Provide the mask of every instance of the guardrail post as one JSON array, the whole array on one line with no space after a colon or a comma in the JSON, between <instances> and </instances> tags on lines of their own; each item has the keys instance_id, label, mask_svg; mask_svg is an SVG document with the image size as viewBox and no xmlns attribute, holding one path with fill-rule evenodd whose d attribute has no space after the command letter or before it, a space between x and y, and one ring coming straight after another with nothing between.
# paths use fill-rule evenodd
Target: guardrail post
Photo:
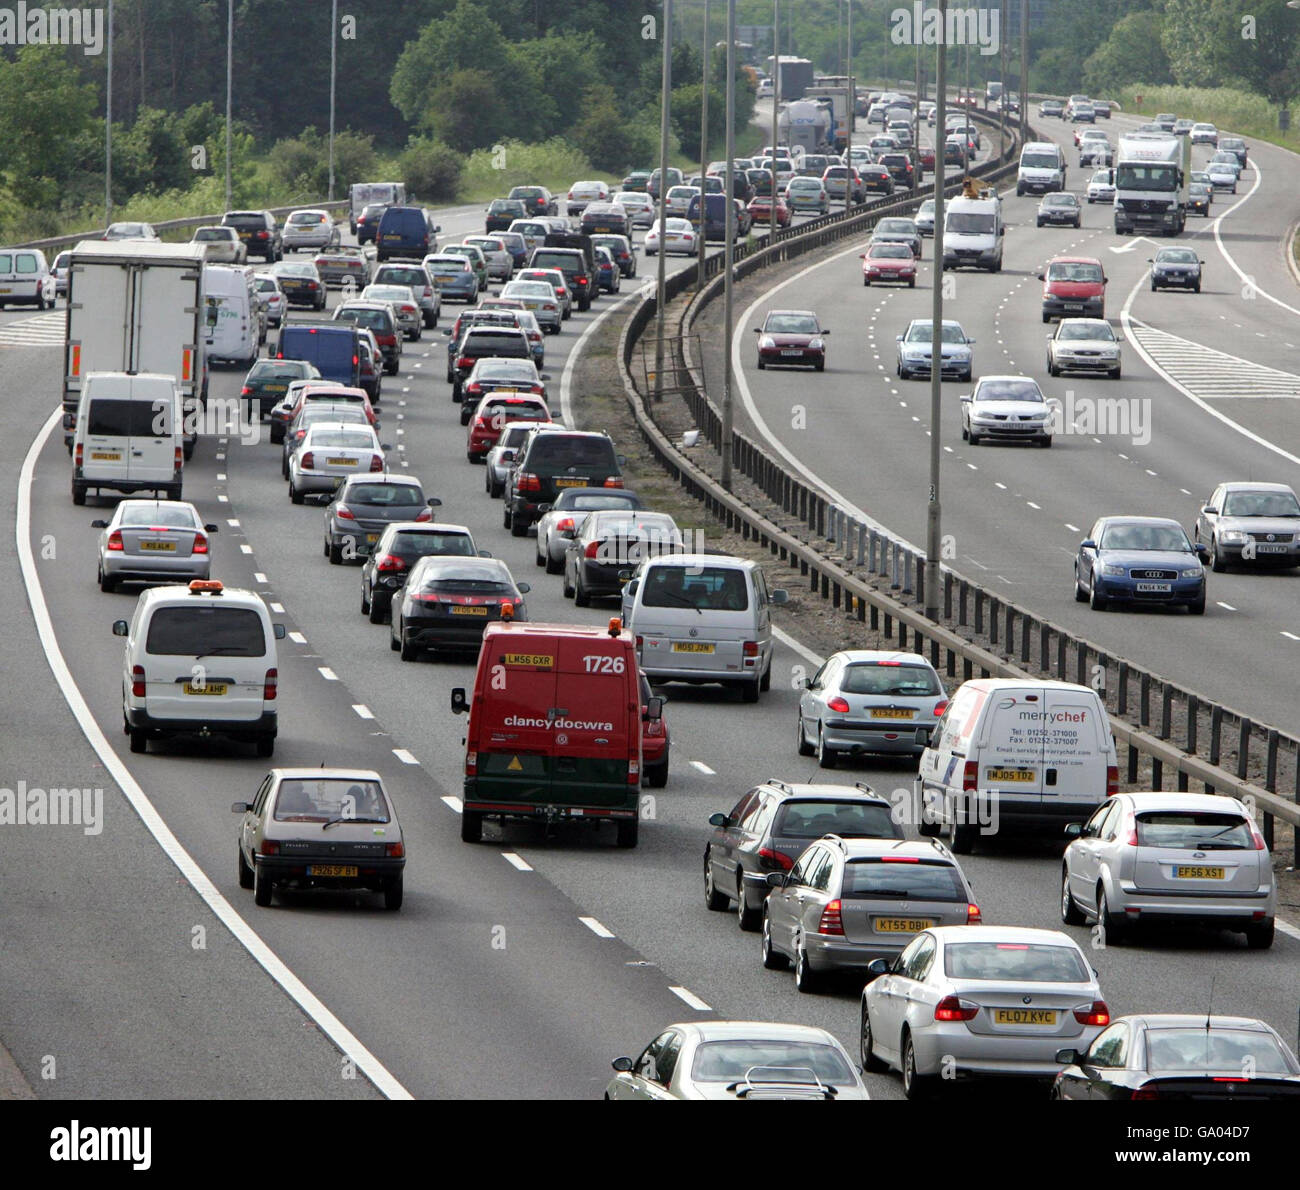
<instances>
[{"instance_id":1,"label":"guardrail post","mask_svg":"<svg viewBox=\"0 0 1300 1190\"><path fill-rule=\"evenodd\" d=\"M1279 741L1280 737L1277 729L1268 729L1265 789L1272 793L1276 793ZM1274 842L1274 816L1266 811L1264 817L1264 833L1267 846L1272 850Z\"/></svg>"},{"instance_id":2,"label":"guardrail post","mask_svg":"<svg viewBox=\"0 0 1300 1190\"><path fill-rule=\"evenodd\" d=\"M1151 760L1152 780L1152 789L1155 791L1163 791L1163 763L1160 759L1153 756Z\"/></svg>"},{"instance_id":3,"label":"guardrail post","mask_svg":"<svg viewBox=\"0 0 1300 1190\"><path fill-rule=\"evenodd\" d=\"M911 550L903 550L899 546L899 550L903 557L904 574L901 594L907 595L912 593L913 587L912 583L913 555Z\"/></svg>"},{"instance_id":4,"label":"guardrail post","mask_svg":"<svg viewBox=\"0 0 1300 1190\"><path fill-rule=\"evenodd\" d=\"M1128 703L1128 687L1129 665L1127 661L1119 660L1117 670L1117 715L1122 718L1126 715Z\"/></svg>"},{"instance_id":5,"label":"guardrail post","mask_svg":"<svg viewBox=\"0 0 1300 1190\"><path fill-rule=\"evenodd\" d=\"M959 626L966 626L968 618L968 605L969 583L964 579L959 579L958 622Z\"/></svg>"},{"instance_id":6,"label":"guardrail post","mask_svg":"<svg viewBox=\"0 0 1300 1190\"><path fill-rule=\"evenodd\" d=\"M1067 652L1068 638L1065 632L1058 633L1056 674L1059 680L1066 681L1067 663Z\"/></svg>"},{"instance_id":7,"label":"guardrail post","mask_svg":"<svg viewBox=\"0 0 1300 1190\"><path fill-rule=\"evenodd\" d=\"M886 610L883 614L884 621L883 630L883 634L887 640L892 638L893 632L893 616Z\"/></svg>"},{"instance_id":8,"label":"guardrail post","mask_svg":"<svg viewBox=\"0 0 1300 1190\"><path fill-rule=\"evenodd\" d=\"M1186 752L1191 755L1195 755L1197 750L1198 724L1198 699L1196 695L1188 694L1187 702Z\"/></svg>"},{"instance_id":9,"label":"guardrail post","mask_svg":"<svg viewBox=\"0 0 1300 1190\"><path fill-rule=\"evenodd\" d=\"M1162 686L1162 704L1161 715L1160 738L1166 740L1170 738L1173 694L1173 690L1167 683Z\"/></svg>"},{"instance_id":10,"label":"guardrail post","mask_svg":"<svg viewBox=\"0 0 1300 1190\"><path fill-rule=\"evenodd\" d=\"M829 545L833 548L837 543L838 507L832 503L827 510L825 533L825 537Z\"/></svg>"},{"instance_id":11,"label":"guardrail post","mask_svg":"<svg viewBox=\"0 0 1300 1190\"><path fill-rule=\"evenodd\" d=\"M1081 642L1077 645L1076 652L1076 683L1080 685L1086 684L1086 668L1087 664L1088 648L1086 644Z\"/></svg>"},{"instance_id":12,"label":"guardrail post","mask_svg":"<svg viewBox=\"0 0 1300 1190\"><path fill-rule=\"evenodd\" d=\"M1030 660L1032 617L1026 613L1022 618L1021 664L1028 666Z\"/></svg>"},{"instance_id":13,"label":"guardrail post","mask_svg":"<svg viewBox=\"0 0 1300 1190\"><path fill-rule=\"evenodd\" d=\"M944 572L943 593L943 617L946 622L952 619L952 607L953 577L951 572Z\"/></svg>"},{"instance_id":14,"label":"guardrail post","mask_svg":"<svg viewBox=\"0 0 1300 1190\"><path fill-rule=\"evenodd\" d=\"M1136 783L1138 777L1139 755L1138 749L1134 745L1130 743L1127 750L1127 779L1130 784Z\"/></svg>"},{"instance_id":15,"label":"guardrail post","mask_svg":"<svg viewBox=\"0 0 1300 1190\"><path fill-rule=\"evenodd\" d=\"M1219 766L1221 751L1221 739L1223 711L1219 705L1213 705L1211 711L1211 735L1209 763L1214 766Z\"/></svg>"},{"instance_id":16,"label":"guardrail post","mask_svg":"<svg viewBox=\"0 0 1300 1190\"><path fill-rule=\"evenodd\" d=\"M890 586L891 590L897 590L901 588L900 575L900 545L898 541L894 540L891 547L891 579Z\"/></svg>"},{"instance_id":17,"label":"guardrail post","mask_svg":"<svg viewBox=\"0 0 1300 1190\"><path fill-rule=\"evenodd\" d=\"M857 544L856 557L857 565L863 565L867 538L867 530L865 525L859 523L857 526Z\"/></svg>"},{"instance_id":18,"label":"guardrail post","mask_svg":"<svg viewBox=\"0 0 1300 1190\"><path fill-rule=\"evenodd\" d=\"M1238 752L1237 775L1239 780L1245 780L1247 776L1250 743L1252 728L1251 719L1243 718L1240 723L1239 746Z\"/></svg>"},{"instance_id":19,"label":"guardrail post","mask_svg":"<svg viewBox=\"0 0 1300 1190\"><path fill-rule=\"evenodd\" d=\"M998 643L999 610L1000 602L996 596L989 595L989 639L991 646L997 647Z\"/></svg>"},{"instance_id":20,"label":"guardrail post","mask_svg":"<svg viewBox=\"0 0 1300 1190\"><path fill-rule=\"evenodd\" d=\"M1150 674L1143 672L1140 679L1139 710L1139 724L1143 727L1149 726L1150 720Z\"/></svg>"},{"instance_id":21,"label":"guardrail post","mask_svg":"<svg viewBox=\"0 0 1300 1190\"><path fill-rule=\"evenodd\" d=\"M1040 669L1045 673L1049 671L1050 665L1050 653L1051 627L1043 622L1040 626Z\"/></svg>"},{"instance_id":22,"label":"guardrail post","mask_svg":"<svg viewBox=\"0 0 1300 1190\"><path fill-rule=\"evenodd\" d=\"M983 618L985 594L982 589L977 588L975 592L974 609L974 630L977 635L983 635Z\"/></svg>"},{"instance_id":23,"label":"guardrail post","mask_svg":"<svg viewBox=\"0 0 1300 1190\"><path fill-rule=\"evenodd\" d=\"M880 610L877 605L873 604L870 607L870 627L872 631L878 632L880 625Z\"/></svg>"},{"instance_id":24,"label":"guardrail post","mask_svg":"<svg viewBox=\"0 0 1300 1190\"><path fill-rule=\"evenodd\" d=\"M925 594L926 590L926 560L918 554L915 558L916 576L916 601L923 609L926 604Z\"/></svg>"},{"instance_id":25,"label":"guardrail post","mask_svg":"<svg viewBox=\"0 0 1300 1190\"><path fill-rule=\"evenodd\" d=\"M973 675L973 663L968 657L963 657L963 681L968 681L972 679Z\"/></svg>"}]
</instances>

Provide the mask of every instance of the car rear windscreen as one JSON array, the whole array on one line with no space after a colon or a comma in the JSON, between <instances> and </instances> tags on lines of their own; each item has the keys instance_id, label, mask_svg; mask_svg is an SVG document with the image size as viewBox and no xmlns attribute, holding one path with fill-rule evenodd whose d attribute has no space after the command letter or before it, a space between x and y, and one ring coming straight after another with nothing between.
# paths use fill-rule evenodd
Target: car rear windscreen
<instances>
[{"instance_id":1,"label":"car rear windscreen","mask_svg":"<svg viewBox=\"0 0 1300 1190\"><path fill-rule=\"evenodd\" d=\"M377 781L347 778L284 779L280 784L275 802L274 817L277 821L327 821L336 820L387 823L390 819L387 802Z\"/></svg>"},{"instance_id":2,"label":"car rear windscreen","mask_svg":"<svg viewBox=\"0 0 1300 1190\"><path fill-rule=\"evenodd\" d=\"M87 423L87 434L93 436L124 437L165 437L171 434L171 419L162 403L143 400L91 398Z\"/></svg>"},{"instance_id":3,"label":"car rear windscreen","mask_svg":"<svg viewBox=\"0 0 1300 1190\"><path fill-rule=\"evenodd\" d=\"M618 466L612 442L602 437L583 437L545 434L538 437L528 453L528 465L532 469L539 467L565 469L569 468L605 470L617 474Z\"/></svg>"},{"instance_id":4,"label":"car rear windscreen","mask_svg":"<svg viewBox=\"0 0 1300 1190\"><path fill-rule=\"evenodd\" d=\"M1214 1027L1210 1028L1150 1028L1145 1035L1148 1054L1147 1069L1154 1072L1219 1070L1238 1072L1248 1070L1257 1075L1290 1075L1296 1072L1271 1035L1254 1030Z\"/></svg>"},{"instance_id":5,"label":"car rear windscreen","mask_svg":"<svg viewBox=\"0 0 1300 1190\"><path fill-rule=\"evenodd\" d=\"M671 608L694 608L701 611L710 610L746 611L749 603L744 571L733 567L710 567L658 566L651 568L644 581L643 605L650 607Z\"/></svg>"},{"instance_id":6,"label":"car rear windscreen","mask_svg":"<svg viewBox=\"0 0 1300 1190\"><path fill-rule=\"evenodd\" d=\"M355 340L353 332L341 327L338 331L297 329L291 327L285 330L280 340L278 352L286 358L305 360L314 364L323 375L329 377L351 375L355 350Z\"/></svg>"},{"instance_id":7,"label":"car rear windscreen","mask_svg":"<svg viewBox=\"0 0 1300 1190\"><path fill-rule=\"evenodd\" d=\"M768 1082L810 1082L813 1075L824 1083L834 1085L853 1084L854 1076L839 1053L829 1045L796 1041L738 1039L705 1042L696 1049L691 1074L693 1081L716 1083L743 1083L749 1078L756 1086Z\"/></svg>"},{"instance_id":8,"label":"car rear windscreen","mask_svg":"<svg viewBox=\"0 0 1300 1190\"><path fill-rule=\"evenodd\" d=\"M937 695L941 692L937 678L929 668L912 665L883 665L875 663L859 663L848 666L839 684L841 692L863 695L889 695L918 696Z\"/></svg>"},{"instance_id":9,"label":"car rear windscreen","mask_svg":"<svg viewBox=\"0 0 1300 1190\"><path fill-rule=\"evenodd\" d=\"M464 354L484 357L499 355L531 355L531 351L517 330L507 334L477 334L467 336L463 348Z\"/></svg>"},{"instance_id":10,"label":"car rear windscreen","mask_svg":"<svg viewBox=\"0 0 1300 1190\"><path fill-rule=\"evenodd\" d=\"M1038 943L984 941L949 944L944 950L946 975L956 979L1029 981L1067 983L1088 983L1088 970L1079 953L1071 947Z\"/></svg>"},{"instance_id":11,"label":"car rear windscreen","mask_svg":"<svg viewBox=\"0 0 1300 1190\"><path fill-rule=\"evenodd\" d=\"M894 823L889 805L857 801L825 801L791 801L780 808L772 827L772 834L777 837L816 839L831 833L846 837L889 838L901 837L901 832Z\"/></svg>"},{"instance_id":12,"label":"car rear windscreen","mask_svg":"<svg viewBox=\"0 0 1300 1190\"><path fill-rule=\"evenodd\" d=\"M1255 848L1250 824L1238 813L1179 811L1153 811L1138 814L1136 819L1138 846L1191 850L1245 850Z\"/></svg>"},{"instance_id":13,"label":"car rear windscreen","mask_svg":"<svg viewBox=\"0 0 1300 1190\"><path fill-rule=\"evenodd\" d=\"M956 869L952 865L890 861L876 858L851 859L845 864L841 895L847 898L961 903L966 901L966 892Z\"/></svg>"},{"instance_id":14,"label":"car rear windscreen","mask_svg":"<svg viewBox=\"0 0 1300 1190\"><path fill-rule=\"evenodd\" d=\"M566 272L572 272L581 271L584 266L581 256L565 251L548 252L544 250L537 250L530 262L530 268L557 268Z\"/></svg>"},{"instance_id":15,"label":"car rear windscreen","mask_svg":"<svg viewBox=\"0 0 1300 1190\"><path fill-rule=\"evenodd\" d=\"M475 556L472 540L466 533L398 532L394 538L388 551L409 562L421 557L434 555Z\"/></svg>"},{"instance_id":16,"label":"car rear windscreen","mask_svg":"<svg viewBox=\"0 0 1300 1190\"><path fill-rule=\"evenodd\" d=\"M150 618L145 650L149 655L207 657L261 657L266 655L265 631L260 616L252 609L216 605L207 597L196 597L196 605L158 608Z\"/></svg>"},{"instance_id":17,"label":"car rear windscreen","mask_svg":"<svg viewBox=\"0 0 1300 1190\"><path fill-rule=\"evenodd\" d=\"M346 496L348 501L377 506L390 507L421 507L423 502L421 489L408 484L376 483L352 484L348 489Z\"/></svg>"}]
</instances>

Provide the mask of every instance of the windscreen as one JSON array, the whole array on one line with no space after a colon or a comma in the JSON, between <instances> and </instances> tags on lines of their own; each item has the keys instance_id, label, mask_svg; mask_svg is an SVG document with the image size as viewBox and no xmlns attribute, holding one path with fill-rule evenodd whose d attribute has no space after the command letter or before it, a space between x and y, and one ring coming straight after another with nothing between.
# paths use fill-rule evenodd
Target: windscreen
<instances>
[{"instance_id":1,"label":"windscreen","mask_svg":"<svg viewBox=\"0 0 1300 1190\"><path fill-rule=\"evenodd\" d=\"M955 867L948 864L907 863L871 858L850 859L845 865L841 893L844 898L875 899L893 901L924 901L962 903L967 900L965 889Z\"/></svg>"},{"instance_id":2,"label":"windscreen","mask_svg":"<svg viewBox=\"0 0 1300 1190\"><path fill-rule=\"evenodd\" d=\"M1100 544L1101 548L1123 550L1190 552L1190 545L1183 530L1177 526L1120 524L1109 526L1104 530Z\"/></svg>"},{"instance_id":3,"label":"windscreen","mask_svg":"<svg viewBox=\"0 0 1300 1190\"><path fill-rule=\"evenodd\" d=\"M1102 279L1102 270L1100 265L1077 262L1054 262L1048 266L1047 280L1074 283L1100 283Z\"/></svg>"},{"instance_id":4,"label":"windscreen","mask_svg":"<svg viewBox=\"0 0 1300 1190\"><path fill-rule=\"evenodd\" d=\"M1300 504L1293 492L1263 492L1235 491L1228 494L1224 501L1223 515L1253 517L1300 517Z\"/></svg>"},{"instance_id":5,"label":"windscreen","mask_svg":"<svg viewBox=\"0 0 1300 1190\"><path fill-rule=\"evenodd\" d=\"M772 828L772 835L779 837L815 840L831 832L843 837L894 838L900 833L895 829L889 805L860 801L801 800L785 803L779 810Z\"/></svg>"},{"instance_id":6,"label":"windscreen","mask_svg":"<svg viewBox=\"0 0 1300 1190\"><path fill-rule=\"evenodd\" d=\"M1044 399L1035 382L1031 380L1005 380L982 383L977 390L976 400L980 402L1001 401L1013 401L1043 403Z\"/></svg>"},{"instance_id":7,"label":"windscreen","mask_svg":"<svg viewBox=\"0 0 1300 1190\"><path fill-rule=\"evenodd\" d=\"M1100 323L1067 323L1061 325L1056 336L1059 341L1093 341L1098 340L1115 341L1115 336L1109 325Z\"/></svg>"},{"instance_id":8,"label":"windscreen","mask_svg":"<svg viewBox=\"0 0 1300 1190\"><path fill-rule=\"evenodd\" d=\"M1023 154L1020 163L1022 168L1054 170L1059 168L1059 160L1055 155L1048 153L1031 153Z\"/></svg>"},{"instance_id":9,"label":"windscreen","mask_svg":"<svg viewBox=\"0 0 1300 1190\"><path fill-rule=\"evenodd\" d=\"M768 317L764 325L764 330L770 334L816 334L819 330L817 319L811 316L792 314L773 314Z\"/></svg>"},{"instance_id":10,"label":"windscreen","mask_svg":"<svg viewBox=\"0 0 1300 1190\"><path fill-rule=\"evenodd\" d=\"M1177 190L1179 171L1176 166L1166 165L1142 165L1122 162L1116 169L1116 187L1122 190L1136 190L1171 193Z\"/></svg>"},{"instance_id":11,"label":"windscreen","mask_svg":"<svg viewBox=\"0 0 1300 1190\"><path fill-rule=\"evenodd\" d=\"M932 342L932 326L922 323L917 323L910 326L907 338L907 342L918 342L928 344ZM941 343L965 345L966 341L964 333L959 326L944 324L942 328Z\"/></svg>"},{"instance_id":12,"label":"windscreen","mask_svg":"<svg viewBox=\"0 0 1300 1190\"><path fill-rule=\"evenodd\" d=\"M1086 966L1078 952L1070 947L1038 943L964 942L946 946L944 954L946 972L951 978L975 980L1086 983L1090 980Z\"/></svg>"},{"instance_id":13,"label":"windscreen","mask_svg":"<svg viewBox=\"0 0 1300 1190\"><path fill-rule=\"evenodd\" d=\"M995 230L995 216L990 213L964 212L949 212L945 221L945 230L950 233L980 235L992 235Z\"/></svg>"},{"instance_id":14,"label":"windscreen","mask_svg":"<svg viewBox=\"0 0 1300 1190\"><path fill-rule=\"evenodd\" d=\"M190 605L157 608L150 618L145 650L149 655L203 657L208 656L261 657L266 655L265 630L260 616L252 608L224 607L217 602L221 597L200 596Z\"/></svg>"}]
</instances>

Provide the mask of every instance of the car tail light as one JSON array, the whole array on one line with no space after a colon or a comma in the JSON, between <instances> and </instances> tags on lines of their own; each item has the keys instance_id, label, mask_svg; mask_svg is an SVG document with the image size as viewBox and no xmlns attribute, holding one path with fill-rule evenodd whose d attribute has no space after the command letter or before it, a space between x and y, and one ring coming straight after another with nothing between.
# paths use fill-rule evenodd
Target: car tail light
<instances>
[{"instance_id":1,"label":"car tail light","mask_svg":"<svg viewBox=\"0 0 1300 1190\"><path fill-rule=\"evenodd\" d=\"M846 699L838 696L827 701L827 709L838 713L845 714L849 713L851 709L849 704Z\"/></svg>"},{"instance_id":2,"label":"car tail light","mask_svg":"<svg viewBox=\"0 0 1300 1190\"><path fill-rule=\"evenodd\" d=\"M385 856L388 858L404 858L405 855L404 844L400 842L390 842L385 845Z\"/></svg>"},{"instance_id":3,"label":"car tail light","mask_svg":"<svg viewBox=\"0 0 1300 1190\"><path fill-rule=\"evenodd\" d=\"M380 454L373 454L370 464L369 470L371 473L384 472L384 460Z\"/></svg>"},{"instance_id":4,"label":"car tail light","mask_svg":"<svg viewBox=\"0 0 1300 1190\"><path fill-rule=\"evenodd\" d=\"M643 636L637 635L635 639L635 648L639 650L643 645Z\"/></svg>"},{"instance_id":5,"label":"car tail light","mask_svg":"<svg viewBox=\"0 0 1300 1190\"><path fill-rule=\"evenodd\" d=\"M539 477L531 473L521 473L516 482L516 491L521 492L540 492L541 488L541 483Z\"/></svg>"},{"instance_id":6,"label":"car tail light","mask_svg":"<svg viewBox=\"0 0 1300 1190\"><path fill-rule=\"evenodd\" d=\"M842 904L838 898L828 902L822 912L818 927L818 934L844 935L844 931L841 912Z\"/></svg>"},{"instance_id":7,"label":"car tail light","mask_svg":"<svg viewBox=\"0 0 1300 1190\"><path fill-rule=\"evenodd\" d=\"M178 473L182 470L183 464L183 448L179 445L174 448L174 470Z\"/></svg>"},{"instance_id":8,"label":"car tail light","mask_svg":"<svg viewBox=\"0 0 1300 1190\"><path fill-rule=\"evenodd\" d=\"M465 767L465 773L468 775L475 775L477 771L477 752L472 750L466 752Z\"/></svg>"},{"instance_id":9,"label":"car tail light","mask_svg":"<svg viewBox=\"0 0 1300 1190\"><path fill-rule=\"evenodd\" d=\"M565 517L558 521L554 527L556 533L574 529L574 519L571 517Z\"/></svg>"},{"instance_id":10,"label":"car tail light","mask_svg":"<svg viewBox=\"0 0 1300 1190\"><path fill-rule=\"evenodd\" d=\"M613 476L606 479L603 486L609 488L622 488L624 485L621 477Z\"/></svg>"},{"instance_id":11,"label":"car tail light","mask_svg":"<svg viewBox=\"0 0 1300 1190\"><path fill-rule=\"evenodd\" d=\"M466 357L462 356L457 359L456 364L457 368L469 368L473 367L475 361L470 357Z\"/></svg>"},{"instance_id":12,"label":"car tail light","mask_svg":"<svg viewBox=\"0 0 1300 1190\"><path fill-rule=\"evenodd\" d=\"M417 522L432 522L434 518L433 514L433 510L429 508L425 508L420 511L414 519Z\"/></svg>"},{"instance_id":13,"label":"car tail light","mask_svg":"<svg viewBox=\"0 0 1300 1190\"><path fill-rule=\"evenodd\" d=\"M376 564L377 571L384 573L390 573L402 571L407 569L407 564L398 556L391 554L384 554L379 557Z\"/></svg>"},{"instance_id":14,"label":"car tail light","mask_svg":"<svg viewBox=\"0 0 1300 1190\"><path fill-rule=\"evenodd\" d=\"M304 437L305 439L306 430L300 428L294 432L295 441L301 442Z\"/></svg>"},{"instance_id":15,"label":"car tail light","mask_svg":"<svg viewBox=\"0 0 1300 1190\"><path fill-rule=\"evenodd\" d=\"M252 391L250 387L246 385L241 388L241 397L251 396Z\"/></svg>"},{"instance_id":16,"label":"car tail light","mask_svg":"<svg viewBox=\"0 0 1300 1190\"><path fill-rule=\"evenodd\" d=\"M124 545L122 535L120 530L114 530L110 535L107 542L106 549L114 551L120 551L124 550Z\"/></svg>"},{"instance_id":17,"label":"car tail light","mask_svg":"<svg viewBox=\"0 0 1300 1190\"><path fill-rule=\"evenodd\" d=\"M132 695L135 697L145 697L146 693L146 676L143 666L136 665L132 667Z\"/></svg>"},{"instance_id":18,"label":"car tail light","mask_svg":"<svg viewBox=\"0 0 1300 1190\"><path fill-rule=\"evenodd\" d=\"M1135 817L1131 814L1127 814L1121 825L1120 830L1124 837L1127 846L1135 847L1138 846L1138 840Z\"/></svg>"},{"instance_id":19,"label":"car tail light","mask_svg":"<svg viewBox=\"0 0 1300 1190\"><path fill-rule=\"evenodd\" d=\"M1130 1100L1156 1100L1160 1098L1158 1091L1155 1087L1151 1086L1137 1087L1130 1093Z\"/></svg>"},{"instance_id":20,"label":"car tail light","mask_svg":"<svg viewBox=\"0 0 1300 1190\"><path fill-rule=\"evenodd\" d=\"M1251 824L1251 831L1253 843L1253 849L1261 851L1267 849L1266 841L1252 822Z\"/></svg>"},{"instance_id":21,"label":"car tail light","mask_svg":"<svg viewBox=\"0 0 1300 1190\"><path fill-rule=\"evenodd\" d=\"M274 668L266 670L264 681L263 696L264 701L271 701L275 700L277 696L278 676L278 670Z\"/></svg>"},{"instance_id":22,"label":"car tail light","mask_svg":"<svg viewBox=\"0 0 1300 1190\"><path fill-rule=\"evenodd\" d=\"M964 1002L955 995L950 995L940 1000L936 1005L934 1011L934 1017L935 1021L954 1022L969 1021L977 1015L979 1010L977 1005Z\"/></svg>"},{"instance_id":23,"label":"car tail light","mask_svg":"<svg viewBox=\"0 0 1300 1190\"><path fill-rule=\"evenodd\" d=\"M308 280L307 287L314 290L320 288L317 282Z\"/></svg>"},{"instance_id":24,"label":"car tail light","mask_svg":"<svg viewBox=\"0 0 1300 1190\"><path fill-rule=\"evenodd\" d=\"M83 445L79 442L75 447L75 453L74 464L76 468L80 469L83 464Z\"/></svg>"},{"instance_id":25,"label":"car tail light","mask_svg":"<svg viewBox=\"0 0 1300 1190\"><path fill-rule=\"evenodd\" d=\"M207 537L201 533L196 533L194 539L192 547L192 554L206 554L210 551Z\"/></svg>"},{"instance_id":26,"label":"car tail light","mask_svg":"<svg viewBox=\"0 0 1300 1190\"><path fill-rule=\"evenodd\" d=\"M795 860L779 851L772 848L762 848L757 852L759 860L764 862L764 866L770 869L791 870Z\"/></svg>"},{"instance_id":27,"label":"car tail light","mask_svg":"<svg viewBox=\"0 0 1300 1190\"><path fill-rule=\"evenodd\" d=\"M572 201L573 197L573 193L569 192L567 196L568 200Z\"/></svg>"},{"instance_id":28,"label":"car tail light","mask_svg":"<svg viewBox=\"0 0 1300 1190\"><path fill-rule=\"evenodd\" d=\"M589 284L589 278L585 275L575 275L574 280L575 284L581 286L585 286Z\"/></svg>"},{"instance_id":29,"label":"car tail light","mask_svg":"<svg viewBox=\"0 0 1300 1190\"><path fill-rule=\"evenodd\" d=\"M963 792L973 792L977 790L978 784L978 764L976 761L965 761L963 772Z\"/></svg>"},{"instance_id":30,"label":"car tail light","mask_svg":"<svg viewBox=\"0 0 1300 1190\"><path fill-rule=\"evenodd\" d=\"M466 392L473 394L481 394L482 390L482 386L477 382L466 385Z\"/></svg>"},{"instance_id":31,"label":"car tail light","mask_svg":"<svg viewBox=\"0 0 1300 1190\"><path fill-rule=\"evenodd\" d=\"M630 758L627 779L627 785L638 785L640 782L640 762L638 758Z\"/></svg>"},{"instance_id":32,"label":"car tail light","mask_svg":"<svg viewBox=\"0 0 1300 1190\"><path fill-rule=\"evenodd\" d=\"M1118 766L1107 766L1107 785L1106 792L1107 796L1112 796L1118 794L1119 790Z\"/></svg>"},{"instance_id":33,"label":"car tail light","mask_svg":"<svg viewBox=\"0 0 1300 1190\"><path fill-rule=\"evenodd\" d=\"M967 925L982 924L982 913L979 906L973 903L968 903L967 916Z\"/></svg>"},{"instance_id":34,"label":"car tail light","mask_svg":"<svg viewBox=\"0 0 1300 1190\"><path fill-rule=\"evenodd\" d=\"M1110 1015L1108 1007L1103 1000L1097 1000L1084 1009L1075 1009L1073 1015L1080 1024L1091 1026L1107 1026L1110 1022Z\"/></svg>"},{"instance_id":35,"label":"car tail light","mask_svg":"<svg viewBox=\"0 0 1300 1190\"><path fill-rule=\"evenodd\" d=\"M594 541L585 546L584 555L587 558L595 558L598 554L602 543Z\"/></svg>"},{"instance_id":36,"label":"car tail light","mask_svg":"<svg viewBox=\"0 0 1300 1190\"><path fill-rule=\"evenodd\" d=\"M265 230L261 230L256 233L256 238L264 240L268 238L268 234Z\"/></svg>"},{"instance_id":37,"label":"car tail light","mask_svg":"<svg viewBox=\"0 0 1300 1190\"><path fill-rule=\"evenodd\" d=\"M348 506L344 504L339 504L335 511L335 515L341 519L351 519L355 520L355 516Z\"/></svg>"},{"instance_id":38,"label":"car tail light","mask_svg":"<svg viewBox=\"0 0 1300 1190\"><path fill-rule=\"evenodd\" d=\"M944 714L948 705L948 699L938 701L936 704L933 711L934 717L939 718Z\"/></svg>"},{"instance_id":39,"label":"car tail light","mask_svg":"<svg viewBox=\"0 0 1300 1190\"><path fill-rule=\"evenodd\" d=\"M441 600L440 596L435 593L422 592L411 595L411 601L426 604L439 604Z\"/></svg>"},{"instance_id":40,"label":"car tail light","mask_svg":"<svg viewBox=\"0 0 1300 1190\"><path fill-rule=\"evenodd\" d=\"M300 464L301 468L306 469L312 469L314 466L314 453L309 451L304 453L301 459Z\"/></svg>"}]
</instances>

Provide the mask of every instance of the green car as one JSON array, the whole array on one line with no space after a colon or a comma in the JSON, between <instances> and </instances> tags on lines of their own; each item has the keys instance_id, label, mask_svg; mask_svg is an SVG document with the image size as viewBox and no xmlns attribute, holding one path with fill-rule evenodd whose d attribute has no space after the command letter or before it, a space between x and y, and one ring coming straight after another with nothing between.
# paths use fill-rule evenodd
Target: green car
<instances>
[{"instance_id":1,"label":"green car","mask_svg":"<svg viewBox=\"0 0 1300 1190\"><path fill-rule=\"evenodd\" d=\"M245 377L241 391L241 401L256 402L259 415L264 417L284 399L291 381L305 379L321 379L321 374L313 364L305 360L264 358L257 361Z\"/></svg>"},{"instance_id":2,"label":"green car","mask_svg":"<svg viewBox=\"0 0 1300 1190\"><path fill-rule=\"evenodd\" d=\"M624 191L647 192L651 176L650 171L634 171L623 179L620 185L620 190Z\"/></svg>"},{"instance_id":3,"label":"green car","mask_svg":"<svg viewBox=\"0 0 1300 1190\"><path fill-rule=\"evenodd\" d=\"M441 255L459 255L469 259L478 283L480 291L486 291L489 287L488 261L479 247L469 244L454 244L444 246L441 250Z\"/></svg>"}]
</instances>

